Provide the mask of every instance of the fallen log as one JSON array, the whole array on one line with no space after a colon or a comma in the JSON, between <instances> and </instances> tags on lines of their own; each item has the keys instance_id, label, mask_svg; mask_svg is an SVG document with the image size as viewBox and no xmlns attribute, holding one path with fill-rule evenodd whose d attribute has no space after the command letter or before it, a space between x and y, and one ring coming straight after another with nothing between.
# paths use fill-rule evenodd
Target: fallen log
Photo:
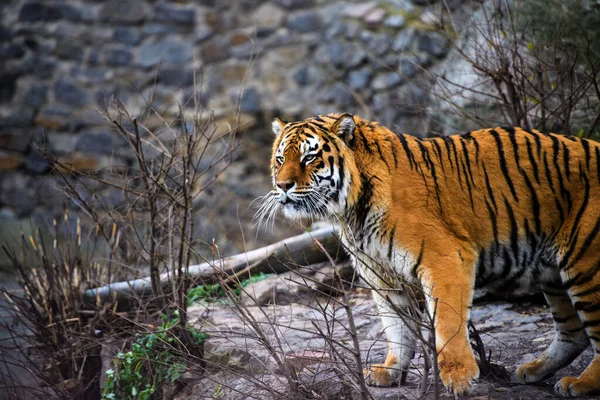
<instances>
[{"instance_id":1,"label":"fallen log","mask_svg":"<svg viewBox=\"0 0 600 400\"><path fill-rule=\"evenodd\" d=\"M188 274L195 284L213 283L224 278L230 277L241 272L245 274L266 273L279 273L289 271L304 266L329 260L329 258L317 244L317 240L333 259L341 259L347 257L332 228L323 228L283 240L274 244L213 262L209 262L189 267ZM83 296L84 300L89 303L122 302L130 301L134 298L151 294L152 288L150 277L130 281L118 282L84 291ZM167 272L160 275L160 285L164 290L168 290L172 284L173 272Z\"/></svg>"}]
</instances>

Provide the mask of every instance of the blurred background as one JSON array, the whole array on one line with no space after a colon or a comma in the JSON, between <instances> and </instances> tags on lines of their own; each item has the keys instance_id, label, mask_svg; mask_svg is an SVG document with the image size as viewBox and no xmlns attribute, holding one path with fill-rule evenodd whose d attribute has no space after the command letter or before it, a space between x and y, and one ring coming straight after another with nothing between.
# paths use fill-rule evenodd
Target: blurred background
<instances>
[{"instance_id":1,"label":"blurred background","mask_svg":"<svg viewBox=\"0 0 600 400\"><path fill-rule=\"evenodd\" d=\"M314 0L94 0L60 1L8 0L0 5L0 230L4 238L62 215L66 206L71 216L80 214L80 205L65 195L63 179L37 149L45 149L80 174L77 184L85 184L86 173L100 174L116 165L132 165L135 157L129 145L98 111L98 106L116 98L149 129L158 134L181 112L191 112L199 104L221 132L235 131L234 160L219 176L211 175L213 184L198 196L196 235L202 242L218 244L222 255L229 255L286 237L302 229L286 222L275 224L275 230L257 232L253 226L251 202L271 189L268 164L272 139L270 120L276 116L289 121L332 112L348 112L381 122L396 131L422 136L453 133L496 124L524 125L589 135L597 129L598 93L594 89L597 65L549 47L553 33L567 34L548 22L572 9L577 26L588 31L588 47L594 51L596 1L557 2L517 2L511 11L503 2L414 0L339 1ZM123 190L90 182L85 189L108 210L123 210L126 199ZM572 93L580 82L573 77L583 71L589 75L585 88L576 99ZM557 54L570 70L569 76L556 72ZM526 25L510 22L511 12L527 16ZM537 27L537 36L523 34L530 27L547 26L547 35ZM575 111L566 112L552 105L568 102ZM551 110L562 117L550 121ZM561 96L557 88L572 88ZM572 29L571 35L586 38Z\"/></svg>"}]
</instances>

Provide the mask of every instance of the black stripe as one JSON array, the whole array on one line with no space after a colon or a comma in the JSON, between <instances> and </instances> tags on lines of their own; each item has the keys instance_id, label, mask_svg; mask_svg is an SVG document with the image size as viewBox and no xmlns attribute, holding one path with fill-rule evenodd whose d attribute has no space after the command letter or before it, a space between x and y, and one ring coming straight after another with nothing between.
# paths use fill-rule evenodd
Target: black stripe
<instances>
[{"instance_id":1,"label":"black stripe","mask_svg":"<svg viewBox=\"0 0 600 400\"><path fill-rule=\"evenodd\" d=\"M482 168L484 172L485 180L488 193L488 195L493 205L495 210L497 211L497 205L496 203L494 194L490 184L489 178L485 164L484 165L483 163Z\"/></svg>"},{"instance_id":2,"label":"black stripe","mask_svg":"<svg viewBox=\"0 0 600 400\"><path fill-rule=\"evenodd\" d=\"M422 240L421 244L420 251L415 264L412 268L412 275L416 277L418 276L418 268L420 267L422 259L424 247L424 240Z\"/></svg>"},{"instance_id":3,"label":"black stripe","mask_svg":"<svg viewBox=\"0 0 600 400\"><path fill-rule=\"evenodd\" d=\"M414 155L411 150L406 139L405 135L399 133L398 137L408 158L410 166L411 166L411 171L415 166L416 168L416 163L414 159Z\"/></svg>"},{"instance_id":4,"label":"black stripe","mask_svg":"<svg viewBox=\"0 0 600 400\"><path fill-rule=\"evenodd\" d=\"M565 142L562 143L563 147L563 162L565 170L565 172L567 180L571 179L570 178L570 167L569 156L570 152L568 148L565 143Z\"/></svg>"},{"instance_id":5,"label":"black stripe","mask_svg":"<svg viewBox=\"0 0 600 400\"><path fill-rule=\"evenodd\" d=\"M508 128L503 128L507 133L513 149L513 153L515 160L516 165L519 170L521 169L520 164L520 160L518 144L517 144L515 132L514 128L506 127Z\"/></svg>"},{"instance_id":6,"label":"black stripe","mask_svg":"<svg viewBox=\"0 0 600 400\"><path fill-rule=\"evenodd\" d=\"M388 260L392 260L393 251L394 243L395 227L393 227L390 233L389 238L388 256Z\"/></svg>"},{"instance_id":7,"label":"black stripe","mask_svg":"<svg viewBox=\"0 0 600 400\"><path fill-rule=\"evenodd\" d=\"M433 139L432 142L434 146L438 161L444 175L445 177L446 175L445 169L443 161L442 151L437 139Z\"/></svg>"},{"instance_id":8,"label":"black stripe","mask_svg":"<svg viewBox=\"0 0 600 400\"><path fill-rule=\"evenodd\" d=\"M598 146L596 146L595 149L596 164L597 174L597 178L599 185L600 183L600 150Z\"/></svg>"},{"instance_id":9,"label":"black stripe","mask_svg":"<svg viewBox=\"0 0 600 400\"><path fill-rule=\"evenodd\" d=\"M496 142L497 146L500 166L505 179L514 198L518 203L518 197L514 186L511 178L509 174L507 165L504 153L503 145L502 144L501 139L498 134L495 130L490 130L491 135L493 136Z\"/></svg>"},{"instance_id":10,"label":"black stripe","mask_svg":"<svg viewBox=\"0 0 600 400\"><path fill-rule=\"evenodd\" d=\"M452 140L447 137L442 138L442 139L446 149L447 157L451 167L451 171L454 172L454 167L452 161L450 146L450 145L449 141Z\"/></svg>"},{"instance_id":11,"label":"black stripe","mask_svg":"<svg viewBox=\"0 0 600 400\"><path fill-rule=\"evenodd\" d=\"M504 202L507 212L509 218L510 226L510 234L511 250L517 265L518 265L519 255L520 252L518 242L518 228L515 216L512 207L506 198L504 198Z\"/></svg>"},{"instance_id":12,"label":"black stripe","mask_svg":"<svg viewBox=\"0 0 600 400\"><path fill-rule=\"evenodd\" d=\"M382 160L383 160L387 167L388 171L391 171L390 165L388 163L386 158L382 152L379 142L380 141L374 141L374 143L377 149L379 155Z\"/></svg>"},{"instance_id":13,"label":"black stripe","mask_svg":"<svg viewBox=\"0 0 600 400\"><path fill-rule=\"evenodd\" d=\"M578 212L574 220L573 225L571 232L569 236L569 246L575 244L570 239L574 237L577 230L582 219L583 214L587 207L589 199L590 186L587 177L584 176L585 185L584 188L584 195L582 204L578 211Z\"/></svg>"},{"instance_id":14,"label":"black stripe","mask_svg":"<svg viewBox=\"0 0 600 400\"><path fill-rule=\"evenodd\" d=\"M575 301L573 305L576 310L580 311L589 312L587 313L595 312L600 310L600 302Z\"/></svg>"},{"instance_id":15,"label":"black stripe","mask_svg":"<svg viewBox=\"0 0 600 400\"><path fill-rule=\"evenodd\" d=\"M588 234L579 251L573 260L569 264L569 259L568 255L570 255L571 251L575 246L577 240L574 240L574 243L569 250L561 262L559 266L560 269L564 269L566 271L570 269L580 261L586 251L589 250L591 244L598 234L600 230L600 219L597 219L596 223L592 231ZM569 265L567 268L567 263Z\"/></svg>"},{"instance_id":16,"label":"black stripe","mask_svg":"<svg viewBox=\"0 0 600 400\"><path fill-rule=\"evenodd\" d=\"M537 162L534 157L531 143L528 137L525 137L527 150L528 157L533 171L534 177L537 183L539 184L540 182Z\"/></svg>"},{"instance_id":17,"label":"black stripe","mask_svg":"<svg viewBox=\"0 0 600 400\"><path fill-rule=\"evenodd\" d=\"M470 159L468 149L464 140L460 140L463 150L464 154L464 158L466 161L467 169L471 182L475 188L475 184L471 168Z\"/></svg>"},{"instance_id":18,"label":"black stripe","mask_svg":"<svg viewBox=\"0 0 600 400\"><path fill-rule=\"evenodd\" d=\"M585 328L594 327L600 325L600 319L597 319L593 320L583 321L583 325Z\"/></svg>"},{"instance_id":19,"label":"black stripe","mask_svg":"<svg viewBox=\"0 0 600 400\"><path fill-rule=\"evenodd\" d=\"M541 227L540 209L540 205L536 190L534 188L529 178L524 171L521 171L525 182L530 192L532 208L533 215L535 227L535 233L540 235L542 230Z\"/></svg>"},{"instance_id":20,"label":"black stripe","mask_svg":"<svg viewBox=\"0 0 600 400\"><path fill-rule=\"evenodd\" d=\"M583 297L592 294L596 294L594 293L600 292L600 284L596 284L596 285L590 288L580 292L574 293L572 293L572 296L577 297Z\"/></svg>"},{"instance_id":21,"label":"black stripe","mask_svg":"<svg viewBox=\"0 0 600 400\"><path fill-rule=\"evenodd\" d=\"M581 140L581 143L584 150L586 165L587 170L589 171L590 167L590 150L588 140L584 138L584 139Z\"/></svg>"},{"instance_id":22,"label":"black stripe","mask_svg":"<svg viewBox=\"0 0 600 400\"><path fill-rule=\"evenodd\" d=\"M356 203L354 207L354 214L356 218L356 222L360 231L364 227L366 219L369 213L371 207L371 203L373 194L373 185L368 176L364 173L360 173L361 183L361 188L359 196Z\"/></svg>"}]
</instances>

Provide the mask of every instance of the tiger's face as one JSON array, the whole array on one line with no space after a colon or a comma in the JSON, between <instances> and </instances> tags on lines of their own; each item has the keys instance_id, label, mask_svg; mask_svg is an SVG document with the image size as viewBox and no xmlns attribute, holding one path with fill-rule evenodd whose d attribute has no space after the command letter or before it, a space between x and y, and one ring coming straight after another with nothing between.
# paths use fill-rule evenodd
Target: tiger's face
<instances>
[{"instance_id":1,"label":"tiger's face","mask_svg":"<svg viewBox=\"0 0 600 400\"><path fill-rule=\"evenodd\" d=\"M352 116L345 114L340 117L319 117L295 123L286 123L278 119L274 121L272 127L276 136L272 153L271 166L273 189L265 198L257 214L259 221L264 219L269 220L278 209L289 219L311 218L326 218L342 211L345 206L350 183L350 177L347 166L350 156L346 141L350 139L356 126Z\"/></svg>"}]
</instances>

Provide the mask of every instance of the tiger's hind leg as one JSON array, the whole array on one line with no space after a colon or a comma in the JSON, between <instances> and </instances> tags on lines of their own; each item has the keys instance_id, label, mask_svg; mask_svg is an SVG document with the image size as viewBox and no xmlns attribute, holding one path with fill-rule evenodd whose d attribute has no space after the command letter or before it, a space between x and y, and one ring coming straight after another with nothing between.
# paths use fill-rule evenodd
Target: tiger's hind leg
<instances>
[{"instance_id":1,"label":"tiger's hind leg","mask_svg":"<svg viewBox=\"0 0 600 400\"><path fill-rule=\"evenodd\" d=\"M562 289L542 286L543 293L550 307L554 321L555 333L553 340L547 349L535 360L521 365L516 372L517 379L522 383L528 383L537 382L548 378L561 368L571 363L590 343L577 313L566 291Z\"/></svg>"},{"instance_id":2,"label":"tiger's hind leg","mask_svg":"<svg viewBox=\"0 0 600 400\"><path fill-rule=\"evenodd\" d=\"M583 322L583 326L587 335L588 339L591 343L595 353L595 357L583 372L577 377L566 377L561 379L555 386L556 393L563 397L572 397L600 393L600 260L596 260L592 267L588 269L579 269L579 272L570 274L570 280L565 281L570 286L568 291L574 306Z\"/></svg>"}]
</instances>

